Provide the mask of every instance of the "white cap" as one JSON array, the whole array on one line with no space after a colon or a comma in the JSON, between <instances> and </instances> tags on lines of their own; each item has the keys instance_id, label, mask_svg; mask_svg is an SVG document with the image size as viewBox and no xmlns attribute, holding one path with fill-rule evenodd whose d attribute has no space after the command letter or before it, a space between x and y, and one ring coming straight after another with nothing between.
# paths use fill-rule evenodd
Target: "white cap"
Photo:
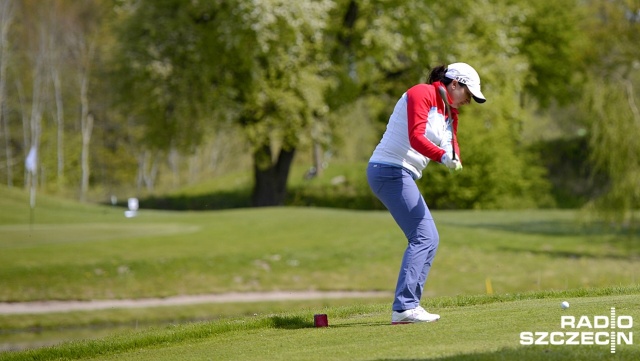
<instances>
[{"instance_id":1,"label":"white cap","mask_svg":"<svg viewBox=\"0 0 640 361\"><path fill-rule=\"evenodd\" d=\"M480 78L475 69L466 63L453 63L448 66L445 75L447 78L456 80L461 83L467 86L474 99L477 103L484 103L486 100L481 91Z\"/></svg>"}]
</instances>

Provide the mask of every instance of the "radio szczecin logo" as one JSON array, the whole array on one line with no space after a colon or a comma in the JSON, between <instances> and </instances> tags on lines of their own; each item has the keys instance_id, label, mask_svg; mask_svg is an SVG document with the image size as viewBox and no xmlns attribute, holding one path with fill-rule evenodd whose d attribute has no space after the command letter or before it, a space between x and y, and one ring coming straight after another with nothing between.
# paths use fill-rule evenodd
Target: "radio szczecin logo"
<instances>
[{"instance_id":1,"label":"radio szczecin logo","mask_svg":"<svg viewBox=\"0 0 640 361\"><path fill-rule=\"evenodd\" d=\"M520 345L606 345L610 347L611 353L616 353L616 346L624 344L629 345L633 345L633 320L632 316L624 315L616 316L615 307L611 307L611 312L609 316L582 316L578 317L574 316L561 316L560 325L562 331L547 332L541 331L536 332L526 331L520 333Z\"/></svg>"}]
</instances>

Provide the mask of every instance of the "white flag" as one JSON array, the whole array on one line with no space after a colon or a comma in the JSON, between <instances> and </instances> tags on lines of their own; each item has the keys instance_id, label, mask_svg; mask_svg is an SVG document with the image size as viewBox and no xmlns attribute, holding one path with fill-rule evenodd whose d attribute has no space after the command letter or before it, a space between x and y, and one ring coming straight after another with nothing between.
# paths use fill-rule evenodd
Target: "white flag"
<instances>
[{"instance_id":1,"label":"white flag","mask_svg":"<svg viewBox=\"0 0 640 361\"><path fill-rule=\"evenodd\" d=\"M36 173L37 163L37 148L34 146L32 146L25 161L25 166L28 171L32 173Z\"/></svg>"}]
</instances>

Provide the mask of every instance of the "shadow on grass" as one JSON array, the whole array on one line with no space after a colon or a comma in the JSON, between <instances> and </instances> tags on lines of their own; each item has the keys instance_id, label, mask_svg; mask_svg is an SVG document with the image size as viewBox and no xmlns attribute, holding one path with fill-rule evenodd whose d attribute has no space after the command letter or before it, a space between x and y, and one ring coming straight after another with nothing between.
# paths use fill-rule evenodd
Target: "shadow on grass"
<instances>
[{"instance_id":1,"label":"shadow on grass","mask_svg":"<svg viewBox=\"0 0 640 361\"><path fill-rule=\"evenodd\" d=\"M609 347L603 346L539 347L541 346L527 346L529 347L511 348L505 348L492 352L465 354L433 358L391 359L378 359L373 361L479 361L537 361L541 360L548 361L581 360L579 361L604 360L614 359L617 361L636 361L640 359L640 352L637 348L619 347L615 354L610 353Z\"/></svg>"},{"instance_id":2,"label":"shadow on grass","mask_svg":"<svg viewBox=\"0 0 640 361\"><path fill-rule=\"evenodd\" d=\"M274 316L270 318L274 328L283 329L291 329L314 328L314 323L302 317L298 316L287 317L285 316Z\"/></svg>"},{"instance_id":3,"label":"shadow on grass","mask_svg":"<svg viewBox=\"0 0 640 361\"><path fill-rule=\"evenodd\" d=\"M202 195L181 195L158 197L149 197L140 200L140 208L168 210L213 210L251 207L250 190L242 190L240 191L224 191Z\"/></svg>"},{"instance_id":4,"label":"shadow on grass","mask_svg":"<svg viewBox=\"0 0 640 361\"><path fill-rule=\"evenodd\" d=\"M551 258L578 259L599 259L622 260L636 260L640 259L640 250L633 250L627 251L631 254L615 254L611 253L607 254L604 253L600 254L592 254L584 252L582 253L567 251L535 250L515 248L505 247L498 247L498 251L520 253L522 252L533 255L547 256Z\"/></svg>"},{"instance_id":5,"label":"shadow on grass","mask_svg":"<svg viewBox=\"0 0 640 361\"><path fill-rule=\"evenodd\" d=\"M362 322L358 323L353 323L334 325L330 325L331 328L339 328L356 327L360 327L364 326L368 327L377 326L394 326L390 324L392 323L387 322L383 323L377 322L379 323L369 322Z\"/></svg>"},{"instance_id":6,"label":"shadow on grass","mask_svg":"<svg viewBox=\"0 0 640 361\"><path fill-rule=\"evenodd\" d=\"M593 259L610 259L617 260L636 259L640 257L640 229L615 229L600 223L596 223L582 226L572 222L557 220L559 221L525 221L507 224L489 223L478 223L471 225L459 225L463 227L504 231L519 234L539 235L560 237L569 236L586 236L597 245L606 246L612 251L603 253L578 252L563 250L533 250L525 244L499 247L500 251L515 252L525 252L537 255L544 255L555 258L578 259L582 258Z\"/></svg>"},{"instance_id":7,"label":"shadow on grass","mask_svg":"<svg viewBox=\"0 0 640 361\"><path fill-rule=\"evenodd\" d=\"M217 210L253 207L251 203L251 189L240 189L232 191L221 191L197 195L188 195L180 194L176 195L152 196L139 199L139 208L182 211L186 210L199 211ZM327 189L315 189L296 188L289 189L285 202L285 206L307 207L318 207L360 210L385 210L383 204L368 191L353 194L337 191L333 188ZM126 207L126 203L120 202L119 206Z\"/></svg>"},{"instance_id":8,"label":"shadow on grass","mask_svg":"<svg viewBox=\"0 0 640 361\"><path fill-rule=\"evenodd\" d=\"M596 236L607 235L613 235L625 238L631 237L631 238L640 236L640 228L618 228L607 225L601 222L593 222L589 224L577 224L579 223L563 220L555 220L553 221L524 221L512 223L480 223L457 225L455 226L470 228L480 228L505 231L516 233L548 235L555 236L588 235Z\"/></svg>"},{"instance_id":9,"label":"shadow on grass","mask_svg":"<svg viewBox=\"0 0 640 361\"><path fill-rule=\"evenodd\" d=\"M270 318L273 327L279 329L292 329L315 328L314 323L310 321L305 318L298 316L293 316L289 317L285 316L274 316ZM330 322L328 327L333 328L358 327L365 326L390 326L390 323L381 323L362 322L358 323L350 323L346 324L332 325Z\"/></svg>"}]
</instances>

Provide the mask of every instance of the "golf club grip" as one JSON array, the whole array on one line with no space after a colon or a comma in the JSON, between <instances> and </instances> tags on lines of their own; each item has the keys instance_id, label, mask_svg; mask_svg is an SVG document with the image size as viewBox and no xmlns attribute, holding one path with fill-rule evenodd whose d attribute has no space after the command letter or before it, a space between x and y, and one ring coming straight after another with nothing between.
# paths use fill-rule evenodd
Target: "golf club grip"
<instances>
[{"instance_id":1,"label":"golf club grip","mask_svg":"<svg viewBox=\"0 0 640 361\"><path fill-rule=\"evenodd\" d=\"M453 119L451 115L450 105L448 101L447 95L445 89L442 87L438 87L438 90L443 101L444 102L447 113L448 118L451 124L451 138L452 156L452 160L456 160L456 156L454 144L454 138Z\"/></svg>"}]
</instances>

